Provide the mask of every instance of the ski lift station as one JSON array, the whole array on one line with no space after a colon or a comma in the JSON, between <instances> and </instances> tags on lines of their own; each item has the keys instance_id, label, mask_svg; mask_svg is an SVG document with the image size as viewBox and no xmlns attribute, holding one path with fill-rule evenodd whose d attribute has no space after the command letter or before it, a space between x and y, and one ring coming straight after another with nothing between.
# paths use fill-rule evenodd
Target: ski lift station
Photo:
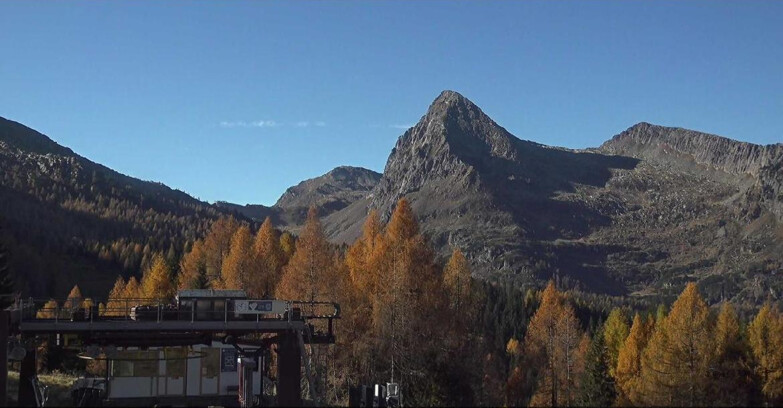
<instances>
[{"instance_id":1,"label":"ski lift station","mask_svg":"<svg viewBox=\"0 0 783 408\"><path fill-rule=\"evenodd\" d=\"M19 405L44 406L46 397L36 378L36 348L42 339L80 352L78 356L104 368L102 376L80 378L72 391L74 405L89 406L211 405L236 406L302 405L302 371L306 379L309 404L318 405L320 401L307 345L334 344L333 321L340 318L340 306L332 302L307 302L248 298L242 290L185 290L178 292L174 303L148 299L114 299L100 313L97 307L67 306L82 302L64 302L53 305L51 301L20 300L0 317L0 340L11 344L11 355L20 359ZM0 346L0 358L7 362L8 350ZM0 372L0 379L7 377L7 372Z\"/></svg>"}]
</instances>

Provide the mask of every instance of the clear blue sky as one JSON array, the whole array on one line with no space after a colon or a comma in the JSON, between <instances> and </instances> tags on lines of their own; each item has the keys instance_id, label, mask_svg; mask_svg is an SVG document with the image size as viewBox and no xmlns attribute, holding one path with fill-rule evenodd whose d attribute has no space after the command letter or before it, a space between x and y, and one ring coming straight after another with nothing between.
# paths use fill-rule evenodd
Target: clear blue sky
<instances>
[{"instance_id":1,"label":"clear blue sky","mask_svg":"<svg viewBox=\"0 0 783 408\"><path fill-rule=\"evenodd\" d=\"M444 89L458 90L519 138L571 148L593 147L639 121L690 128L762 144L783 142L783 2L561 2L285 2L48 2L4 1L0 3L0 116L24 123L93 160L130 175L167 184L205 200L272 204L287 187L341 165L357 165L381 171L398 136L423 115L431 101Z\"/></svg>"}]
</instances>

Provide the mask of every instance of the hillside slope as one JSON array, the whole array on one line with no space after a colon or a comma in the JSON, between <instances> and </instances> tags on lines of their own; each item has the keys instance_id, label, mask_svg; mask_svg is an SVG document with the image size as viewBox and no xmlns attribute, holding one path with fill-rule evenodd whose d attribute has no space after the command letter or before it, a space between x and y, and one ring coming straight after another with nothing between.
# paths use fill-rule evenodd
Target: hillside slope
<instances>
[{"instance_id":1,"label":"hillside slope","mask_svg":"<svg viewBox=\"0 0 783 408\"><path fill-rule=\"evenodd\" d=\"M9 248L11 266L24 295L64 297L74 284L79 284L86 296L103 295L107 293L117 275L138 275L141 266L148 263L153 252L163 252L173 259L184 250L189 242L202 235L214 219L228 212L159 183L149 182L126 176L78 155L36 131L13 121L0 118L0 234Z\"/></svg>"}]
</instances>

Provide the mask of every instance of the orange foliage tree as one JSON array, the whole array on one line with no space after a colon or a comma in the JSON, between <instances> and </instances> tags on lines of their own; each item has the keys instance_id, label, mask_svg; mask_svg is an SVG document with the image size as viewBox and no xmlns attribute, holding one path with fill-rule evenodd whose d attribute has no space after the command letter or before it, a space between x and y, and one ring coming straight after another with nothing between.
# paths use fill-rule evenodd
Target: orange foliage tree
<instances>
[{"instance_id":1,"label":"orange foliage tree","mask_svg":"<svg viewBox=\"0 0 783 408\"><path fill-rule=\"evenodd\" d=\"M253 237L249 227L246 225L242 225L237 229L232 238L229 252L223 261L221 273L220 288L225 289L247 289L251 281L251 275L255 279L254 273L256 270L252 253Z\"/></svg>"},{"instance_id":2,"label":"orange foliage tree","mask_svg":"<svg viewBox=\"0 0 783 408\"><path fill-rule=\"evenodd\" d=\"M206 289L209 284L209 280L207 276L207 271L206 254L203 240L196 240L193 245L191 251L184 255L180 262L180 271L177 283L178 289Z\"/></svg>"},{"instance_id":3,"label":"orange foliage tree","mask_svg":"<svg viewBox=\"0 0 783 408\"><path fill-rule=\"evenodd\" d=\"M643 385L641 377L642 356L655 326L655 320L651 318L645 320L637 313L634 317L629 334L619 351L617 367L615 373L617 389L618 393L617 400L618 405L623 406L634 404L638 405L642 403L642 387Z\"/></svg>"},{"instance_id":4,"label":"orange foliage tree","mask_svg":"<svg viewBox=\"0 0 783 408\"><path fill-rule=\"evenodd\" d=\"M710 310L698 291L695 283L689 283L673 305L669 314L655 330L642 356L642 380L646 387L642 401L649 405L701 406L710 404L711 398L709 394L710 374L714 364L715 352L713 339L714 321L710 316Z\"/></svg>"},{"instance_id":5,"label":"orange foliage tree","mask_svg":"<svg viewBox=\"0 0 783 408\"><path fill-rule=\"evenodd\" d=\"M541 304L530 322L525 340L526 351L530 354L531 361L538 362L542 367L540 380L536 391L531 400L531 406L550 406L573 405L578 397L578 380L584 367L584 355L590 342L580 328L573 309L556 289L551 280L542 294Z\"/></svg>"},{"instance_id":6,"label":"orange foliage tree","mask_svg":"<svg viewBox=\"0 0 783 408\"><path fill-rule=\"evenodd\" d=\"M253 253L254 271L253 276L247 288L249 295L256 297L270 297L275 291L277 284L281 277L283 268L287 260L286 255L282 247L278 232L272 226L271 219L267 217L258 232L255 238L252 249Z\"/></svg>"},{"instance_id":7,"label":"orange foliage tree","mask_svg":"<svg viewBox=\"0 0 783 408\"><path fill-rule=\"evenodd\" d=\"M332 248L326 239L315 207L311 207L305 224L300 235L296 250L284 270L283 275L276 290L276 297L281 299L294 300L315 301L334 300L338 295L339 278L337 279Z\"/></svg>"},{"instance_id":8,"label":"orange foliage tree","mask_svg":"<svg viewBox=\"0 0 783 408\"><path fill-rule=\"evenodd\" d=\"M168 262L166 260L162 254L154 254L152 264L143 274L140 291L142 297L163 300L167 300L173 298L175 290L174 278Z\"/></svg>"}]
</instances>

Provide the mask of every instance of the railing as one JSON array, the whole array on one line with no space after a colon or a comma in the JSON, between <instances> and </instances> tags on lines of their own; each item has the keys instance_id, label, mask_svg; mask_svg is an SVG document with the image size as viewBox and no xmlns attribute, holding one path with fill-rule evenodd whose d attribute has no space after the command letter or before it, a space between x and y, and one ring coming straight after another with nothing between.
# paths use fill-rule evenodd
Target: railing
<instances>
[{"instance_id":1,"label":"railing","mask_svg":"<svg viewBox=\"0 0 783 408\"><path fill-rule=\"evenodd\" d=\"M50 299L18 299L16 305L21 321L53 321L57 322L90 321L107 321L120 320L154 322L171 321L246 321L328 319L331 324L331 319L340 318L340 307L338 303L323 301L286 301L286 308L284 314L266 314L262 313L246 314L235 314L233 301L225 299L209 299L213 300L224 300L219 308L179 307L169 300L149 298L127 298L113 299L100 306L93 300L71 298L61 302Z\"/></svg>"}]
</instances>

